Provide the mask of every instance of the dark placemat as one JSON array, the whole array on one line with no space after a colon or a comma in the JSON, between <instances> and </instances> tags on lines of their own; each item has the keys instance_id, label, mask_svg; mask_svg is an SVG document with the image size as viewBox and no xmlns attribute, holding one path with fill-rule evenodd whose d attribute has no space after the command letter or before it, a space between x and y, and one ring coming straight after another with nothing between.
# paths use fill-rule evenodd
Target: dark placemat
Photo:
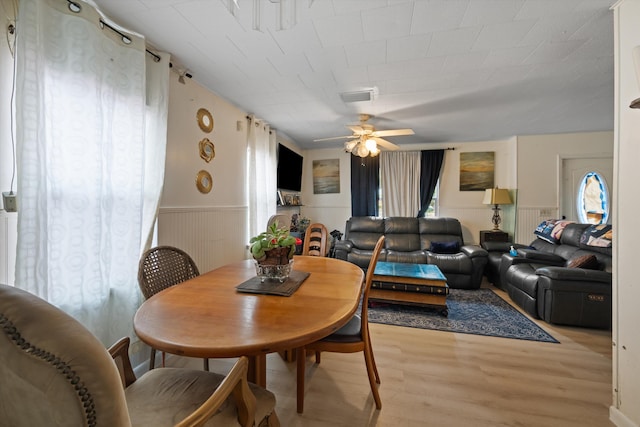
<instances>
[{"instance_id":1,"label":"dark placemat","mask_svg":"<svg viewBox=\"0 0 640 427\"><path fill-rule=\"evenodd\" d=\"M309 276L310 272L304 272L293 270L287 280L281 283L276 280L267 279L264 283L256 276L242 283L236 287L237 291L239 292L285 296L291 296Z\"/></svg>"}]
</instances>

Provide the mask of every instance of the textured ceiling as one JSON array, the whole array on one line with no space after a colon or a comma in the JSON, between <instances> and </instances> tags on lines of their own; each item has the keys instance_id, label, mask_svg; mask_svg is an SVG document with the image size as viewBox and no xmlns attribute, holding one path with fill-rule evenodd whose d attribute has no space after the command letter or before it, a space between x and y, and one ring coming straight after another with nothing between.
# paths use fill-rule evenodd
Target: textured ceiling
<instances>
[{"instance_id":1,"label":"textured ceiling","mask_svg":"<svg viewBox=\"0 0 640 427\"><path fill-rule=\"evenodd\" d=\"M188 70L198 82L244 110L261 118L305 148L340 146L342 141L312 142L316 139L351 134L345 125L357 123L359 113L373 114L371 122L377 129L413 128L416 135L386 138L395 143L453 142L503 139L516 135L613 130L614 92L612 0L257 0L237 0L238 9L232 0L95 0L103 12L116 22L146 36L150 46L171 53L175 65ZM375 94L373 101L344 103L339 93L372 89ZM295 11L287 7L295 2Z\"/></svg>"}]
</instances>

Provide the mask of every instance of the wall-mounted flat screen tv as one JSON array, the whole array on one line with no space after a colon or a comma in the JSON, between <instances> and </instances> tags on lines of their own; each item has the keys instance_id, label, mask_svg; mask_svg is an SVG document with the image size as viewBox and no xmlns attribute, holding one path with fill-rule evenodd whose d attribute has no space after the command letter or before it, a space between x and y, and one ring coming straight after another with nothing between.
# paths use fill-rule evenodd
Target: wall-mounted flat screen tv
<instances>
[{"instance_id":1,"label":"wall-mounted flat screen tv","mask_svg":"<svg viewBox=\"0 0 640 427\"><path fill-rule=\"evenodd\" d=\"M277 163L277 187L280 189L299 192L301 189L301 185L303 161L303 157L285 146L281 144L278 144Z\"/></svg>"}]
</instances>

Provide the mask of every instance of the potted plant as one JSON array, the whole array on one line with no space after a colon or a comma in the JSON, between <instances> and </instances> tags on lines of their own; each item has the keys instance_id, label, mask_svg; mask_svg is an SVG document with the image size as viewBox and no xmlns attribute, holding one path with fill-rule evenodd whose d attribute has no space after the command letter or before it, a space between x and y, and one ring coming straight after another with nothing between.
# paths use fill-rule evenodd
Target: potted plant
<instances>
[{"instance_id":1,"label":"potted plant","mask_svg":"<svg viewBox=\"0 0 640 427\"><path fill-rule=\"evenodd\" d=\"M282 282L288 278L292 267L296 246L300 239L290 235L288 227L278 228L278 221L276 221L268 227L266 231L250 239L250 246L252 255L256 262L256 272L263 282L267 279L276 279Z\"/></svg>"}]
</instances>

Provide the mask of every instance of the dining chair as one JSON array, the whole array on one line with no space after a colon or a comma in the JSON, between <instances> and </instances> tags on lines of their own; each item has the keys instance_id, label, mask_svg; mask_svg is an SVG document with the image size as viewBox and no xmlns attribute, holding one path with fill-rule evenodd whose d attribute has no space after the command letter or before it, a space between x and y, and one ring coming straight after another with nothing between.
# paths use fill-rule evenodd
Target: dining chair
<instances>
[{"instance_id":1,"label":"dining chair","mask_svg":"<svg viewBox=\"0 0 640 427\"><path fill-rule=\"evenodd\" d=\"M277 401L272 393L247 381L247 357L239 358L227 375L186 368L158 368L147 372L136 379L128 354L129 337L123 338L108 350L94 335L74 318L40 298L24 290L0 284L0 376L2 383L0 390L0 424L17 427L53 425L86 426L180 426L280 426L274 408Z\"/></svg>"},{"instance_id":2,"label":"dining chair","mask_svg":"<svg viewBox=\"0 0 640 427\"><path fill-rule=\"evenodd\" d=\"M386 237L381 236L377 242L372 254L365 277L365 281L360 313L353 316L346 325L327 337L297 349L296 357L297 369L296 375L297 381L297 412L302 414L304 407L304 397L306 358L306 351L315 351L315 363L319 364L321 360L321 352L325 351L329 352L346 353L363 352L369 381L371 389L377 409L381 409L382 405L377 386L381 382L375 362L368 326L368 301L375 268Z\"/></svg>"},{"instance_id":3,"label":"dining chair","mask_svg":"<svg viewBox=\"0 0 640 427\"><path fill-rule=\"evenodd\" d=\"M138 270L138 282L141 292L146 300L161 291L195 277L199 275L198 269L192 258L184 251L178 248L171 246L158 246L145 251L141 257ZM153 369L155 365L155 360L156 350L151 347L149 370ZM203 359L203 365L205 370L209 369L208 359ZM162 365L164 368L165 362L165 355L163 351L162 356Z\"/></svg>"},{"instance_id":4,"label":"dining chair","mask_svg":"<svg viewBox=\"0 0 640 427\"><path fill-rule=\"evenodd\" d=\"M328 245L329 244L328 233L326 226L320 223L313 223L308 226L305 233L302 255L313 256L319 256L323 257L328 255Z\"/></svg>"},{"instance_id":5,"label":"dining chair","mask_svg":"<svg viewBox=\"0 0 640 427\"><path fill-rule=\"evenodd\" d=\"M283 227L289 230L291 223L291 217L287 215L281 214L277 214L271 216L268 221L266 229L268 229L273 223L277 221L278 225L276 226L279 228L283 228Z\"/></svg>"}]
</instances>

